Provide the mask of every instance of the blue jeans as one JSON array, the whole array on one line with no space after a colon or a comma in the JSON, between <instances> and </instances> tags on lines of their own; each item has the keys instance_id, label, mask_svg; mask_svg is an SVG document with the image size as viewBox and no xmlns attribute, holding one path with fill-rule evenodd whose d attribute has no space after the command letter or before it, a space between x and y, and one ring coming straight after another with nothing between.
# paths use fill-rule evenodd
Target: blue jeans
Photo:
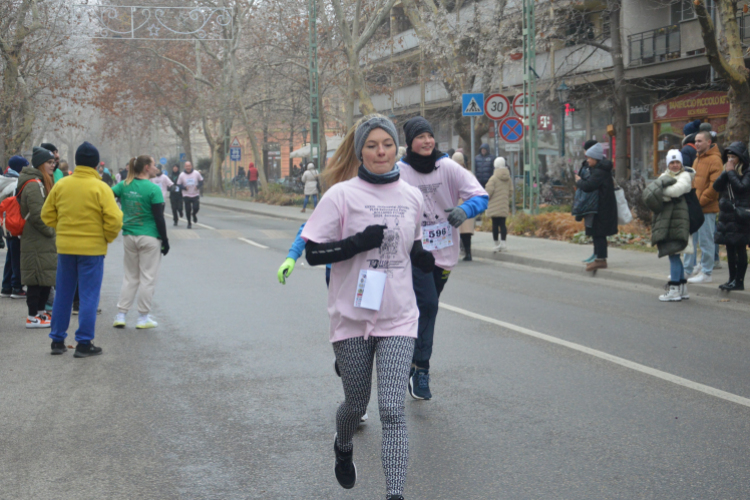
<instances>
[{"instance_id":1,"label":"blue jeans","mask_svg":"<svg viewBox=\"0 0 750 500\"><path fill-rule=\"evenodd\" d=\"M701 270L704 274L711 275L713 270L716 246L714 242L714 238L717 214L714 213L710 214L704 214L704 223L698 231L692 235L694 248L694 254L685 254L685 272L691 275L697 263L697 247L701 249Z\"/></svg>"},{"instance_id":2,"label":"blue jeans","mask_svg":"<svg viewBox=\"0 0 750 500\"><path fill-rule=\"evenodd\" d=\"M303 209L306 209L310 196L312 197L313 201L314 209L317 205L317 194L312 194L314 195L305 195L303 202Z\"/></svg>"},{"instance_id":3,"label":"blue jeans","mask_svg":"<svg viewBox=\"0 0 750 500\"><path fill-rule=\"evenodd\" d=\"M669 254L671 282L679 282L685 278L685 272L683 264L679 254L674 254L670 255Z\"/></svg>"},{"instance_id":4,"label":"blue jeans","mask_svg":"<svg viewBox=\"0 0 750 500\"><path fill-rule=\"evenodd\" d=\"M62 342L67 336L67 331L70 321L74 296L77 284L80 298L79 315L79 327L75 334L76 342L84 344L91 343L95 335L95 327L101 287L103 276L104 256L85 256L58 254L58 263L56 279L56 296L53 308L50 338L55 342Z\"/></svg>"},{"instance_id":5,"label":"blue jeans","mask_svg":"<svg viewBox=\"0 0 750 500\"><path fill-rule=\"evenodd\" d=\"M6 291L11 290L20 290L22 287L20 265L20 238L16 237L6 237L7 248L6 259L2 283L2 290Z\"/></svg>"}]
</instances>

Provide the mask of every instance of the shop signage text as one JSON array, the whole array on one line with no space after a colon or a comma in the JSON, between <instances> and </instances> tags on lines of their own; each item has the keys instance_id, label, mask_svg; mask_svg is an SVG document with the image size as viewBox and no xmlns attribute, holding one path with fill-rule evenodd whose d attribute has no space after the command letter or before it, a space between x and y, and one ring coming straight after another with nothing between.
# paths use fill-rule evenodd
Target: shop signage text
<instances>
[{"instance_id":1,"label":"shop signage text","mask_svg":"<svg viewBox=\"0 0 750 500\"><path fill-rule=\"evenodd\" d=\"M654 105L653 114L655 121L676 120L681 120L714 116L727 115L729 112L729 102L726 92L708 92L696 92L677 97Z\"/></svg>"}]
</instances>

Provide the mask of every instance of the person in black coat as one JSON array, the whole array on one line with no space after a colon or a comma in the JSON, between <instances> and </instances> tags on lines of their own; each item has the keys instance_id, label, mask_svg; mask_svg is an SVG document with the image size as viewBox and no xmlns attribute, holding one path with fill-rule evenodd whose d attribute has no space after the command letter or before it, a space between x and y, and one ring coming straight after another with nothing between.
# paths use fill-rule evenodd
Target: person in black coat
<instances>
[{"instance_id":1,"label":"person in black coat","mask_svg":"<svg viewBox=\"0 0 750 500\"><path fill-rule=\"evenodd\" d=\"M692 167L694 161L697 155L697 151L695 147L695 139L696 135L699 131L701 123L700 118L695 120L684 125L683 132L685 136L682 142L682 146L681 152L683 159L683 167Z\"/></svg>"},{"instance_id":2,"label":"person in black coat","mask_svg":"<svg viewBox=\"0 0 750 500\"><path fill-rule=\"evenodd\" d=\"M617 205L614 190L614 182L612 176L613 164L605 158L602 144L597 143L586 151L586 155L592 174L585 180L576 174L576 187L586 192L598 191L600 197L597 214L590 215L585 217L586 234L593 238L595 258L594 262L587 264L586 271L592 271L607 268L607 237L618 233L617 221Z\"/></svg>"},{"instance_id":3,"label":"person in black coat","mask_svg":"<svg viewBox=\"0 0 750 500\"><path fill-rule=\"evenodd\" d=\"M733 142L725 150L722 156L724 164L724 170L714 183L713 188L720 193L719 206L720 211L717 219L714 243L726 245L728 259L729 281L718 288L726 291L739 290L744 290L744 278L748 266L747 247L750 242L750 220L742 220L737 213L737 208L742 208L750 210L750 156L744 142Z\"/></svg>"},{"instance_id":4,"label":"person in black coat","mask_svg":"<svg viewBox=\"0 0 750 500\"><path fill-rule=\"evenodd\" d=\"M577 174L580 178L586 179L589 177L591 170L587 159L584 159L579 170ZM584 153L599 141L593 140L588 140L584 143L583 148ZM596 259L596 253L594 252L591 256L581 262L588 264L592 262ZM581 220L577 218L576 220Z\"/></svg>"}]
</instances>

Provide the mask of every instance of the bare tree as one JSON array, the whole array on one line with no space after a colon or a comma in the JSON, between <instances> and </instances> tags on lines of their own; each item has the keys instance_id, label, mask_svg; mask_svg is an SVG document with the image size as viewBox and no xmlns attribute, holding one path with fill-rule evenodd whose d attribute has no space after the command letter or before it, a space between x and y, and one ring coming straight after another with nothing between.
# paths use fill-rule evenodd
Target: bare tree
<instances>
[{"instance_id":1,"label":"bare tree","mask_svg":"<svg viewBox=\"0 0 750 500\"><path fill-rule=\"evenodd\" d=\"M748 81L748 69L745 64L744 53L737 22L738 3L731 0L715 0L722 29L721 44L717 40L717 34L713 23L702 0L695 0L694 5L701 27L702 35L708 60L719 76L725 80L729 86L728 96L730 104L730 109L727 126L727 140L732 141L741 141L747 143L750 136L750 85Z\"/></svg>"}]
</instances>

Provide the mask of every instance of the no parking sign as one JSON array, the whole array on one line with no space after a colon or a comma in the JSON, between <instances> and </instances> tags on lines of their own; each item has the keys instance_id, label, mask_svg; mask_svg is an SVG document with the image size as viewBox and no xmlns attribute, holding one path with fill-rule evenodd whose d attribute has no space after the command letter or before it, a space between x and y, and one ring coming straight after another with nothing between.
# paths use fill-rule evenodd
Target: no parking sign
<instances>
[{"instance_id":1,"label":"no parking sign","mask_svg":"<svg viewBox=\"0 0 750 500\"><path fill-rule=\"evenodd\" d=\"M500 123L500 135L507 143L514 143L520 141L523 137L523 133L524 127L521 119L514 117L508 117Z\"/></svg>"}]
</instances>

